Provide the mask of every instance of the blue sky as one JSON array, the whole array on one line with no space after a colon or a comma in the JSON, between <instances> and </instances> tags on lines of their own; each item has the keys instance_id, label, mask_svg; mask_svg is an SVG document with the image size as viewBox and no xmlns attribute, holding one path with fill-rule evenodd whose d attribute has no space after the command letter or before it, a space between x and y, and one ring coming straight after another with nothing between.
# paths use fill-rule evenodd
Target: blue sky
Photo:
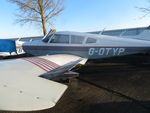
<instances>
[{"instance_id":1,"label":"blue sky","mask_svg":"<svg viewBox=\"0 0 150 113\"><path fill-rule=\"evenodd\" d=\"M57 31L64 31L62 30L69 31L80 31L84 32L85 31L92 31L106 29L113 29L126 28L137 27L146 26L150 25L150 16L148 16L142 19L139 17L142 17L143 13L139 12L140 11L134 7L137 7L150 6L146 1L147 0L65 0L64 5L65 5L65 9L64 10L59 16L54 19L53 18L53 22ZM15 5L10 3L6 0L1 0L0 3L0 12L1 16L0 21L0 38L16 37L33 36L42 35L42 31L39 26L35 26L35 24L29 25L29 24L22 26L19 24L15 24L15 20L16 18L14 14L16 13L17 9Z\"/></svg>"}]
</instances>

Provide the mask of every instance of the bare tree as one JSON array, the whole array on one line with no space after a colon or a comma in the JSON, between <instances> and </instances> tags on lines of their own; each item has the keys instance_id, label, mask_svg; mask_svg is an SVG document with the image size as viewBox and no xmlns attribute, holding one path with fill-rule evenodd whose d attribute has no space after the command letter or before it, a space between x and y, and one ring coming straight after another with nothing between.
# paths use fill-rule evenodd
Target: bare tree
<instances>
[{"instance_id":1,"label":"bare tree","mask_svg":"<svg viewBox=\"0 0 150 113\"><path fill-rule=\"evenodd\" d=\"M17 22L22 23L22 24L35 22L36 23L40 23L42 26L44 36L45 35L47 31L46 29L48 24L51 25L52 23L52 18L56 16L61 12L62 12L64 8L63 4L63 0L8 0L12 3L16 4L19 8L19 13L17 14L17 18L18 16Z\"/></svg>"},{"instance_id":2,"label":"bare tree","mask_svg":"<svg viewBox=\"0 0 150 113\"><path fill-rule=\"evenodd\" d=\"M150 14L150 6L145 7L147 6L143 7L135 7L138 8L144 15L140 18L143 18ZM146 0L148 4L149 3L150 5L150 0Z\"/></svg>"}]
</instances>

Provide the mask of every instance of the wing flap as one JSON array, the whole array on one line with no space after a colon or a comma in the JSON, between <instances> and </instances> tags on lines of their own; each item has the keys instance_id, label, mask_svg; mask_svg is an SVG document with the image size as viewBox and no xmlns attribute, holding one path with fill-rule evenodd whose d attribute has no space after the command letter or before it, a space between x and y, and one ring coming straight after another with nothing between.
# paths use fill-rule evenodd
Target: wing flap
<instances>
[{"instance_id":1,"label":"wing flap","mask_svg":"<svg viewBox=\"0 0 150 113\"><path fill-rule=\"evenodd\" d=\"M52 79L60 75L65 73L65 72L69 71L76 66L76 65L85 63L87 60L88 59L81 58L75 61L70 62L62 66L60 66L57 68L51 71L41 75L40 77L42 77L48 79Z\"/></svg>"}]
</instances>

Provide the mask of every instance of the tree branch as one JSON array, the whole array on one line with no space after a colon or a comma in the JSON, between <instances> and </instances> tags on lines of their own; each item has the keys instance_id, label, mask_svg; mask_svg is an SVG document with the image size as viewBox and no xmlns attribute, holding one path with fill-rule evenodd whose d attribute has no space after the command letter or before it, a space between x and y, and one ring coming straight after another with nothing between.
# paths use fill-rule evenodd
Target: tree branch
<instances>
[{"instance_id":1,"label":"tree branch","mask_svg":"<svg viewBox=\"0 0 150 113\"><path fill-rule=\"evenodd\" d=\"M24 9L26 7L40 14L40 12L33 7L30 6L25 3L24 3L19 0L9 0L14 3L15 3L20 6L20 9Z\"/></svg>"}]
</instances>

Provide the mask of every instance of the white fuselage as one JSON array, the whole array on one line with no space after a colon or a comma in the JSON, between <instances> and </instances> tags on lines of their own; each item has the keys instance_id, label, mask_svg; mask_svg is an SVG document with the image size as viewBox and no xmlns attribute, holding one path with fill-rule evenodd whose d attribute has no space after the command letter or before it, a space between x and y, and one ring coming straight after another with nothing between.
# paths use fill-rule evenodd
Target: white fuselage
<instances>
[{"instance_id":1,"label":"white fuselage","mask_svg":"<svg viewBox=\"0 0 150 113\"><path fill-rule=\"evenodd\" d=\"M34 55L41 55L60 54L69 54L76 55L87 58L92 59L96 59L108 57L117 56L127 55L139 53L146 53L149 51L150 47L150 41L139 40L133 39L128 39L111 36L102 35L98 35L86 33L72 32L56 32L53 37L47 37L47 40L45 41L39 40L28 42L26 42L22 44L23 50L27 53Z\"/></svg>"}]
</instances>

